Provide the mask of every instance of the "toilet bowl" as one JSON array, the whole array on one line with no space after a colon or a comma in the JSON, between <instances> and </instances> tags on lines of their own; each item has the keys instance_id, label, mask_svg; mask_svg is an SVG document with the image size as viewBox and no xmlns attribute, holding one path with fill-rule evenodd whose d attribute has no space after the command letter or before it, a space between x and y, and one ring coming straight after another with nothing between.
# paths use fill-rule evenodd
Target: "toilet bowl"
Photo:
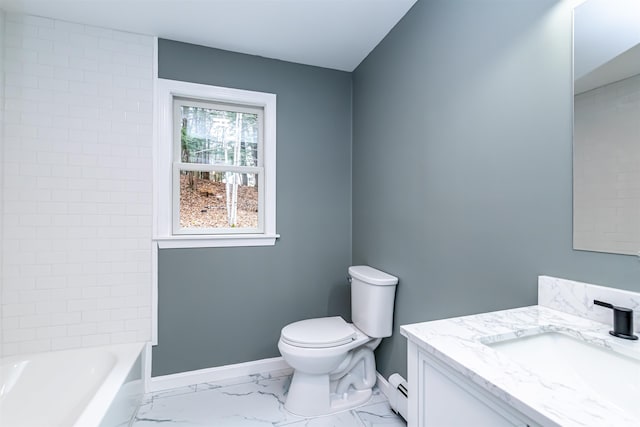
<instances>
[{"instance_id":1,"label":"toilet bowl","mask_svg":"<svg viewBox=\"0 0 640 427\"><path fill-rule=\"evenodd\" d=\"M382 337L391 336L393 305L397 278L367 266L349 267L352 289L352 316L355 322L351 324L338 316L303 320L289 324L282 329L278 347L284 359L294 370L290 387L286 398L285 407L291 413L302 416L315 416L331 414L356 407L368 401L376 381L376 371L373 350L380 344Z\"/></svg>"},{"instance_id":2,"label":"toilet bowl","mask_svg":"<svg viewBox=\"0 0 640 427\"><path fill-rule=\"evenodd\" d=\"M329 414L352 408L366 402L369 398L376 379L375 363L373 350L381 340L371 338L346 322L340 317L322 318L305 320L291 324L284 328L278 346L281 354L294 371L285 406L289 412L302 416L316 416ZM294 339L300 337L295 332L304 333L304 342ZM357 372L352 372L358 363L362 363ZM340 384L342 378L346 379Z\"/></svg>"}]
</instances>

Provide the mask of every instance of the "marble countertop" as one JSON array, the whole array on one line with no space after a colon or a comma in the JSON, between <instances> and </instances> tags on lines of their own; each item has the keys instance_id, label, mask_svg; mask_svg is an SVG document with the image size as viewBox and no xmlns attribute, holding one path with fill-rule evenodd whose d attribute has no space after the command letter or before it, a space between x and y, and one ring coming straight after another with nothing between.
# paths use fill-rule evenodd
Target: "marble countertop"
<instances>
[{"instance_id":1,"label":"marble countertop","mask_svg":"<svg viewBox=\"0 0 640 427\"><path fill-rule=\"evenodd\" d=\"M544 426L640 426L640 420L597 395L592 391L575 388L538 374L517 363L506 355L486 345L493 342L545 332L558 331L596 345L606 347L640 360L640 341L627 341L613 337L608 332L611 326L541 306L532 306L401 326L401 334L416 344L426 353L445 363L472 381L525 415ZM594 366L594 369L607 369L606 366Z\"/></svg>"}]
</instances>

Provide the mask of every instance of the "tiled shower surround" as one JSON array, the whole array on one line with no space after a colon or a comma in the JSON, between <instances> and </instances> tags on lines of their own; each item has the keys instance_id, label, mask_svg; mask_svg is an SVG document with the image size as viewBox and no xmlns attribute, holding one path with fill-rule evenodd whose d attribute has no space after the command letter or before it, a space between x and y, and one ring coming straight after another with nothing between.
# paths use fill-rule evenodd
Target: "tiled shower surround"
<instances>
[{"instance_id":1,"label":"tiled shower surround","mask_svg":"<svg viewBox=\"0 0 640 427\"><path fill-rule=\"evenodd\" d=\"M43 18L7 13L2 38L5 74L4 94L6 103L2 150L2 303L3 355L116 343L149 340L151 325L152 120L153 94L153 37L144 36Z\"/></svg>"}]
</instances>

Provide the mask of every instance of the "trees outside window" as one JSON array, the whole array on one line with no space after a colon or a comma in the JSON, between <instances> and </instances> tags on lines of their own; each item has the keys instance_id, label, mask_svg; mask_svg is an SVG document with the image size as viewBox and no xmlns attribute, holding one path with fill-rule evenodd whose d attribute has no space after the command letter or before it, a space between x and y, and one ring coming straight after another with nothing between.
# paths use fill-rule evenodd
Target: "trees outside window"
<instances>
[{"instance_id":1,"label":"trees outside window","mask_svg":"<svg viewBox=\"0 0 640 427\"><path fill-rule=\"evenodd\" d=\"M173 177L179 181L179 230L193 232L209 232L229 229L254 231L260 229L260 184L262 171L260 153L263 109L235 105L219 104L190 99L176 98L174 102L174 119L179 129L179 141L176 134L175 149L180 160L176 165L179 172Z\"/></svg>"}]
</instances>

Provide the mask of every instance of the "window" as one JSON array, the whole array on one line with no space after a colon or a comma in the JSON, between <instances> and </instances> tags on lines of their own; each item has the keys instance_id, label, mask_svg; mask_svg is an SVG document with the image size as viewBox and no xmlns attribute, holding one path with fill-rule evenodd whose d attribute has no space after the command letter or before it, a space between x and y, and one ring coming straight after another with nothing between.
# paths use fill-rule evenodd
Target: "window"
<instances>
[{"instance_id":1,"label":"window","mask_svg":"<svg viewBox=\"0 0 640 427\"><path fill-rule=\"evenodd\" d=\"M276 95L270 94L159 79L157 83L158 105L157 111L156 164L156 209L155 234L159 247L255 246L273 245L278 236L275 232L275 109Z\"/></svg>"},{"instance_id":2,"label":"window","mask_svg":"<svg viewBox=\"0 0 640 427\"><path fill-rule=\"evenodd\" d=\"M262 213L264 209L262 195L264 169L262 155L262 135L263 109L212 103L174 97L173 158L173 234L184 234L262 233L264 229Z\"/></svg>"}]
</instances>

